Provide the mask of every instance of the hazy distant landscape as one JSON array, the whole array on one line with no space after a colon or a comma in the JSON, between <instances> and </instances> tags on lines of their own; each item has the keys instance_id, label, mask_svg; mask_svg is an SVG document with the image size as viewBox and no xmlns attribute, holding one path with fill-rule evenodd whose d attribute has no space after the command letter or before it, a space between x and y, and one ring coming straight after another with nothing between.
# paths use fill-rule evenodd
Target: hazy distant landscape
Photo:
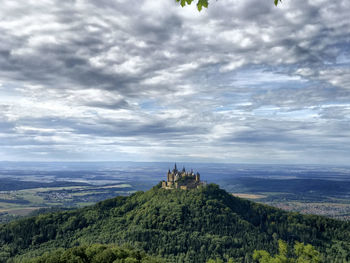
<instances>
[{"instance_id":1,"label":"hazy distant landscape","mask_svg":"<svg viewBox=\"0 0 350 263\"><path fill-rule=\"evenodd\" d=\"M89 205L99 201L121 195L128 195L139 190L147 190L165 178L166 171L173 167L173 163L102 162L72 163L37 163L0 162L0 221L5 222L21 216L29 215L39 209L79 207ZM209 183L216 183L229 192L237 196L250 199L290 211L322 215L345 220L350 219L350 167L315 166L307 165L300 166L294 165L263 165L180 163L179 167L193 168L201 173L201 178Z\"/></svg>"}]
</instances>

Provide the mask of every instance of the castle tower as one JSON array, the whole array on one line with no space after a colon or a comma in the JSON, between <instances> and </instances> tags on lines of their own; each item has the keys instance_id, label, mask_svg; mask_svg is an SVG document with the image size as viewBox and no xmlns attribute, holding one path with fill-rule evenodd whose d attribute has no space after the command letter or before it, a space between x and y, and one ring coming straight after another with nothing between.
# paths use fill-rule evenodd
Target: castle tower
<instances>
[{"instance_id":1,"label":"castle tower","mask_svg":"<svg viewBox=\"0 0 350 263\"><path fill-rule=\"evenodd\" d=\"M177 168L177 164L175 163L174 167L173 172L176 173L178 172Z\"/></svg>"},{"instance_id":2,"label":"castle tower","mask_svg":"<svg viewBox=\"0 0 350 263\"><path fill-rule=\"evenodd\" d=\"M200 182L200 175L197 171L195 178L196 182Z\"/></svg>"},{"instance_id":3,"label":"castle tower","mask_svg":"<svg viewBox=\"0 0 350 263\"><path fill-rule=\"evenodd\" d=\"M167 180L168 182L171 181L171 173L169 168L167 175Z\"/></svg>"}]
</instances>

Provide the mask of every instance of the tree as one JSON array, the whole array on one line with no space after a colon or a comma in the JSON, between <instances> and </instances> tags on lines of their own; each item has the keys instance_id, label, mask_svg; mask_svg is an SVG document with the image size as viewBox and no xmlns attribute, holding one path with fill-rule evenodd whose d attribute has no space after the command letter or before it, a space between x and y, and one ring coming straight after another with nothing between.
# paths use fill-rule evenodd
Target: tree
<instances>
[{"instance_id":1,"label":"tree","mask_svg":"<svg viewBox=\"0 0 350 263\"><path fill-rule=\"evenodd\" d=\"M298 256L296 263L302 263L307 262L312 263L316 263L320 262L320 254L311 244L305 245L302 243L297 242L294 247L294 249L296 256Z\"/></svg>"},{"instance_id":2,"label":"tree","mask_svg":"<svg viewBox=\"0 0 350 263\"><path fill-rule=\"evenodd\" d=\"M218 258L216 260L212 259L208 260L207 263L224 263L224 262L224 261ZM235 263L234 259L230 259L232 258L228 259L227 258L227 262L226 260L225 262L230 263Z\"/></svg>"},{"instance_id":3,"label":"tree","mask_svg":"<svg viewBox=\"0 0 350 263\"><path fill-rule=\"evenodd\" d=\"M198 11L201 11L203 7L208 8L209 2L208 0L197 0L197 7ZM186 4L189 5L194 1L192 0L177 0L175 1L179 2L182 7L184 7ZM279 2L283 1L281 0L274 0L274 4L277 6Z\"/></svg>"},{"instance_id":4,"label":"tree","mask_svg":"<svg viewBox=\"0 0 350 263\"><path fill-rule=\"evenodd\" d=\"M253 255L253 259L260 263L317 263L321 262L320 254L312 245L308 244L306 245L302 243L296 242L294 246L294 258L287 258L288 250L287 243L281 240L278 241L279 247L279 254L272 256L266 251L262 250L255 250Z\"/></svg>"}]
</instances>

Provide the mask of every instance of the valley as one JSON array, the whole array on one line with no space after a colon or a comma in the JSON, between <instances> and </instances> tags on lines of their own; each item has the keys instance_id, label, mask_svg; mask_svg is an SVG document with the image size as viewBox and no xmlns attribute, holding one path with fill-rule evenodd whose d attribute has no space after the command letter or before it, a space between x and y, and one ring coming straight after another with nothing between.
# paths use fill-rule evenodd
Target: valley
<instances>
[{"instance_id":1,"label":"valley","mask_svg":"<svg viewBox=\"0 0 350 263\"><path fill-rule=\"evenodd\" d=\"M165 178L166 171L173 166L173 163L104 162L100 163L22 163L0 162L0 222L7 222L20 217L53 208L68 209L86 206L116 196L127 196L139 190L147 190ZM226 190L239 197L270 205L288 211L300 212L306 214L316 214L343 220L350 220L350 167L335 167L276 165L240 165L185 163L186 168L197 168L201 173L202 179L209 183L216 183L220 185Z\"/></svg>"}]
</instances>

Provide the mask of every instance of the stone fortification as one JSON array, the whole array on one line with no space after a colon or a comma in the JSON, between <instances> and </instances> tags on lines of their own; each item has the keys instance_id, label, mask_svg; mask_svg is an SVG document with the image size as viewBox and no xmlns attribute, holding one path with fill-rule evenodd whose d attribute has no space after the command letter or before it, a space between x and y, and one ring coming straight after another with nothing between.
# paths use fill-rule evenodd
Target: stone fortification
<instances>
[{"instance_id":1,"label":"stone fortification","mask_svg":"<svg viewBox=\"0 0 350 263\"><path fill-rule=\"evenodd\" d=\"M177 168L176 162L174 168L172 171L168 170L167 176L167 180L166 181L162 181L162 188L167 189L182 189L184 190L197 188L203 184L204 183L200 181L200 175L198 172L194 173L192 169L190 172L186 172L185 168L183 168L180 172Z\"/></svg>"}]
</instances>

